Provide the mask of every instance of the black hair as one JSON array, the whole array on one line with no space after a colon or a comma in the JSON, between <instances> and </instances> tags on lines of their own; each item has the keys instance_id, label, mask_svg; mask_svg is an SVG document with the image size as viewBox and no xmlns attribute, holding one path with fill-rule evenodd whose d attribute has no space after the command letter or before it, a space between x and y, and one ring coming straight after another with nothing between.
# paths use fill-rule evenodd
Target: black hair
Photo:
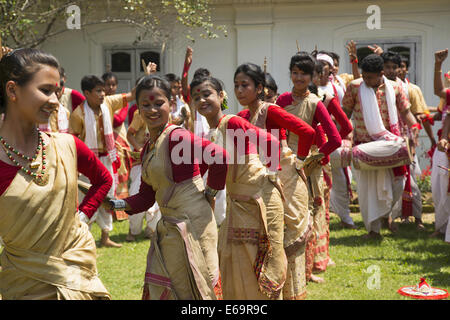
<instances>
[{"instance_id":1,"label":"black hair","mask_svg":"<svg viewBox=\"0 0 450 320\"><path fill-rule=\"evenodd\" d=\"M323 68L324 64L320 60L316 60L315 62L315 66L314 71L319 74L319 75L323 73Z\"/></svg>"},{"instance_id":2,"label":"black hair","mask_svg":"<svg viewBox=\"0 0 450 320\"><path fill-rule=\"evenodd\" d=\"M62 78L66 77L66 73L64 68L63 68L61 65L59 69L60 77Z\"/></svg>"},{"instance_id":3,"label":"black hair","mask_svg":"<svg viewBox=\"0 0 450 320\"><path fill-rule=\"evenodd\" d=\"M234 76L234 80L239 73L243 73L252 79L256 89L260 84L264 89L265 85L265 74L261 68L261 67L253 63L244 63L246 64L241 64L236 70ZM258 94L258 99L264 99L264 93L263 89L259 95Z\"/></svg>"},{"instance_id":4,"label":"black hair","mask_svg":"<svg viewBox=\"0 0 450 320\"><path fill-rule=\"evenodd\" d=\"M224 90L224 85L222 81L216 78L209 76L205 76L201 77L194 77L190 84L190 91L191 97L194 88L204 83L204 82L208 82L218 94L225 91ZM225 98L221 106L221 110L227 109L228 108L226 99Z\"/></svg>"},{"instance_id":5,"label":"black hair","mask_svg":"<svg viewBox=\"0 0 450 320\"><path fill-rule=\"evenodd\" d=\"M7 97L6 94L6 83L9 81L13 81L17 83L17 85L22 86L26 85L41 68L42 65L44 65L56 68L59 73L60 67L58 60L52 55L37 49L29 48L23 48L21 49L14 50L3 56L0 62L0 113L6 112Z\"/></svg>"},{"instance_id":6,"label":"black hair","mask_svg":"<svg viewBox=\"0 0 450 320\"><path fill-rule=\"evenodd\" d=\"M387 51L382 53L381 56L384 62L385 63L390 61L391 62L392 62L398 66L400 66L401 60L401 58L399 54L391 51Z\"/></svg>"},{"instance_id":7,"label":"black hair","mask_svg":"<svg viewBox=\"0 0 450 320\"><path fill-rule=\"evenodd\" d=\"M95 75L86 75L88 76L84 76L81 81L81 88L82 92L87 91L92 91L95 87L99 85L102 86L105 84L103 80Z\"/></svg>"},{"instance_id":8,"label":"black hair","mask_svg":"<svg viewBox=\"0 0 450 320\"><path fill-rule=\"evenodd\" d=\"M384 63L383 58L380 56L376 54L370 54L364 58L361 62L361 68L363 72L379 73L379 72L383 71Z\"/></svg>"},{"instance_id":9,"label":"black hair","mask_svg":"<svg viewBox=\"0 0 450 320\"><path fill-rule=\"evenodd\" d=\"M136 102L138 102L139 98L140 95L143 90L150 90L156 87L162 90L169 101L170 101L171 97L171 88L170 84L165 78L155 75L149 75L144 77L143 77L138 83L136 87Z\"/></svg>"},{"instance_id":10,"label":"black hair","mask_svg":"<svg viewBox=\"0 0 450 320\"><path fill-rule=\"evenodd\" d=\"M177 81L177 82L181 80L179 76L178 76L173 73L169 73L165 75L164 76L164 77L167 81L172 82Z\"/></svg>"},{"instance_id":11,"label":"black hair","mask_svg":"<svg viewBox=\"0 0 450 320\"><path fill-rule=\"evenodd\" d=\"M316 59L310 54L306 52L297 52L291 59L289 69L292 73L293 68L296 67L306 73L310 75L312 79L315 66Z\"/></svg>"},{"instance_id":12,"label":"black hair","mask_svg":"<svg viewBox=\"0 0 450 320\"><path fill-rule=\"evenodd\" d=\"M402 55L400 55L401 61L402 63L403 61L408 69L409 67L409 59L406 57Z\"/></svg>"},{"instance_id":13,"label":"black hair","mask_svg":"<svg viewBox=\"0 0 450 320\"><path fill-rule=\"evenodd\" d=\"M278 89L278 87L274 78L272 77L270 73L266 73L265 76L265 87L277 93Z\"/></svg>"},{"instance_id":14,"label":"black hair","mask_svg":"<svg viewBox=\"0 0 450 320\"><path fill-rule=\"evenodd\" d=\"M337 61L339 65L340 57L337 53L333 52L332 53L331 51L327 53L332 59Z\"/></svg>"},{"instance_id":15,"label":"black hair","mask_svg":"<svg viewBox=\"0 0 450 320\"><path fill-rule=\"evenodd\" d=\"M103 74L101 78L102 78L104 82L105 82L111 79L115 79L116 81L117 82L118 82L118 78L117 77L114 73L110 72L107 72Z\"/></svg>"},{"instance_id":16,"label":"black hair","mask_svg":"<svg viewBox=\"0 0 450 320\"><path fill-rule=\"evenodd\" d=\"M211 76L210 71L208 69L202 68L198 68L194 73L193 78L200 77L207 77Z\"/></svg>"}]
</instances>

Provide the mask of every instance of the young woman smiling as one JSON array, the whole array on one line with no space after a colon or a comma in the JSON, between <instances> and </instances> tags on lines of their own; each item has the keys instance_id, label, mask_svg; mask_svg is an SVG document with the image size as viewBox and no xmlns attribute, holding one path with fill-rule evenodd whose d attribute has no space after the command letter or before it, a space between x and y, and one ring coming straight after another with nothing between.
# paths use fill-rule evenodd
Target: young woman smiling
<instances>
[{"instance_id":1,"label":"young woman smiling","mask_svg":"<svg viewBox=\"0 0 450 320\"><path fill-rule=\"evenodd\" d=\"M339 133L328 112L324 105L316 95L310 93L308 87L312 80L315 66L315 59L309 54L305 52L299 52L292 57L289 68L293 87L292 91L283 93L277 100L277 105L281 106L288 112L300 118L313 127L316 131L316 145L312 145L311 152L315 153L319 152L325 155L322 160L314 162L307 170L311 172L308 178L311 188L310 206L313 212L314 225L314 237L307 246L306 256L307 268L307 280L320 281L324 280L311 274L311 262L316 271L325 271L327 266L329 257L328 250L329 231L327 227L326 215L323 197L323 177L322 166L329 162L329 154L342 145ZM295 152L297 152L299 137L290 131L287 140L289 147ZM322 138L325 133L327 141L323 143Z\"/></svg>"},{"instance_id":2,"label":"young woman smiling","mask_svg":"<svg viewBox=\"0 0 450 320\"><path fill-rule=\"evenodd\" d=\"M147 261L143 299L175 299L188 300L197 299L201 300L221 298L219 267L217 251L217 227L213 212L215 192L224 188L227 171L226 152L220 147L206 140L201 139L183 128L169 123L171 91L170 84L165 80L156 76L147 76L138 83L136 90L136 99L141 117L146 122L150 137L142 151L142 177L139 193L123 200L111 200L113 210L124 210L130 215L145 211L158 202L162 216L153 235ZM200 175L210 169L206 189ZM207 154L218 161L209 161L202 156ZM195 158L198 153L201 157Z\"/></svg>"},{"instance_id":3,"label":"young woman smiling","mask_svg":"<svg viewBox=\"0 0 450 320\"><path fill-rule=\"evenodd\" d=\"M222 86L220 81L212 77L194 78L190 86L191 90L192 104L197 111L206 118L210 127L216 129L209 139L227 149L231 160L226 181L227 200L226 217L220 228L219 237L219 252L220 268L223 281L223 289L224 299L257 300L282 299L282 288L286 280L287 260L283 246L284 220L281 188L277 174L279 168L279 142L277 138L254 126L240 117L233 115L223 115L222 108L224 95ZM275 153L264 152L265 157L271 156L267 168L258 155L258 141L260 146L269 146Z\"/></svg>"},{"instance_id":4,"label":"young woman smiling","mask_svg":"<svg viewBox=\"0 0 450 320\"><path fill-rule=\"evenodd\" d=\"M308 190L303 170L303 163L314 141L315 131L310 125L276 105L261 101L262 95L265 85L265 74L259 66L251 63L240 65L236 70L234 79L235 85L235 94L239 101L246 109L237 114L253 124L272 133L277 132L280 136L281 165L280 178L285 196L284 207L284 219L285 223L284 234L284 246L288 260L288 270L286 282L283 288L283 299L288 300L304 299L306 295L305 256L306 240L312 228L312 222L308 208ZM286 130L299 136L297 154L293 153L287 145L286 138Z\"/></svg>"}]
</instances>

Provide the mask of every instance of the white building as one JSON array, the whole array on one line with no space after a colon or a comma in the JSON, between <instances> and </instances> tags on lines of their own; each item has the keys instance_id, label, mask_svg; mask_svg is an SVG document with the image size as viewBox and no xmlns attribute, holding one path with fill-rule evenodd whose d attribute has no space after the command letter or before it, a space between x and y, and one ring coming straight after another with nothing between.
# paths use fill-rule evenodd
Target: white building
<instances>
[{"instance_id":1,"label":"white building","mask_svg":"<svg viewBox=\"0 0 450 320\"><path fill-rule=\"evenodd\" d=\"M291 88L288 69L290 58L297 50L297 40L301 50L312 51L317 44L318 49L334 51L341 56L341 72L352 72L345 46L348 41L354 39L360 48L372 44L378 44L385 49L398 50L409 55L411 64L409 78L421 87L428 105L436 107L438 100L433 93L434 52L450 46L450 0L396 0L384 1L342 0L212 0L213 10L213 23L227 26L228 36L212 40L197 39L194 45L181 33L173 40L166 44L162 52L161 45L149 43L133 47L136 32L128 26L118 25L104 25L77 30L71 30L46 42L42 48L52 53L58 58L68 73L68 86L79 90L81 77L88 74L100 75L106 71L109 64L120 79L120 89L125 90L132 87L136 78L142 74L140 59L142 54L159 60L161 74L172 72L181 75L186 47L190 45L195 50L190 76L199 67L209 68L213 75L223 80L230 98L230 112L236 113L240 108L233 94L233 77L236 66L247 61L262 65L267 56L267 69L277 81L281 93ZM372 28L376 12L367 9L374 4L380 9L380 29ZM450 63L448 58L444 65L444 71L450 70Z\"/></svg>"}]
</instances>

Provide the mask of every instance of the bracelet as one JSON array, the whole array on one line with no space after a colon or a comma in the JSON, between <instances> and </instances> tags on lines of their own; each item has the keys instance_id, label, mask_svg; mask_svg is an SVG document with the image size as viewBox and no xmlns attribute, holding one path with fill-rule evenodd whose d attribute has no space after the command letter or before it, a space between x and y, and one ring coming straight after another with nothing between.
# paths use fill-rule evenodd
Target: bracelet
<instances>
[{"instance_id":1,"label":"bracelet","mask_svg":"<svg viewBox=\"0 0 450 320\"><path fill-rule=\"evenodd\" d=\"M120 200L109 200L109 202L112 206L112 209L115 210L121 210L126 208L127 204L124 200L118 199Z\"/></svg>"},{"instance_id":2,"label":"bracelet","mask_svg":"<svg viewBox=\"0 0 450 320\"><path fill-rule=\"evenodd\" d=\"M413 128L418 128L419 130L423 128L421 127L420 123L416 122L415 124L411 126L411 130Z\"/></svg>"},{"instance_id":3,"label":"bracelet","mask_svg":"<svg viewBox=\"0 0 450 320\"><path fill-rule=\"evenodd\" d=\"M358 63L358 59L356 57L355 59L351 59L350 63L353 64L357 63L356 64Z\"/></svg>"},{"instance_id":4,"label":"bracelet","mask_svg":"<svg viewBox=\"0 0 450 320\"><path fill-rule=\"evenodd\" d=\"M219 190L213 189L211 187L207 186L205 189L204 194L212 197L215 198Z\"/></svg>"}]
</instances>

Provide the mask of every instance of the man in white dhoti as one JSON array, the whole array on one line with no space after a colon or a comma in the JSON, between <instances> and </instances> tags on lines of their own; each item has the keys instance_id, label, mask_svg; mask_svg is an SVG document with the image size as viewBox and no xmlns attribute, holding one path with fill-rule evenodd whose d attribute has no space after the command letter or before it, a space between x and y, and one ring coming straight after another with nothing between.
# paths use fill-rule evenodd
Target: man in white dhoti
<instances>
[{"instance_id":1,"label":"man in white dhoti","mask_svg":"<svg viewBox=\"0 0 450 320\"><path fill-rule=\"evenodd\" d=\"M437 149L434 153L433 157L432 178L432 193L435 209L435 232L430 236L437 236L441 234L445 235L445 241L450 243L450 222L449 224L450 210L449 183L449 172L445 168L449 168L449 163L448 152L449 154L448 138L450 123L450 117L448 117L450 102L450 88L444 88L442 80L442 73L441 69L443 61L448 57L448 49L445 50L437 51L435 55L434 88L435 94L445 100L444 106L442 112L442 124L443 122L442 132L437 145Z\"/></svg>"},{"instance_id":2,"label":"man in white dhoti","mask_svg":"<svg viewBox=\"0 0 450 320\"><path fill-rule=\"evenodd\" d=\"M354 145L360 145L375 141L381 141L379 150L372 150L376 156L371 157L366 154L365 161L379 161L381 153L385 150L389 153L392 148L383 148L382 143L393 144L403 141L400 135L399 117L401 116L403 120L412 131L414 136L417 137L418 129L416 120L409 110L408 102L400 86L396 83L387 79L384 75L383 68L383 59L378 55L372 54L363 59L361 64L362 70L362 78L354 80L350 83L343 99L343 108L349 118L354 115ZM394 211L394 205L401 197L404 184L406 170L404 165L396 168L365 170L355 170L354 174L357 184L357 190L360 210L368 234L364 237L379 237L383 220L387 220L389 228L394 233L396 229L391 217L398 215ZM381 159L395 163L398 154L394 153L390 158L388 154L382 156Z\"/></svg>"}]
</instances>

